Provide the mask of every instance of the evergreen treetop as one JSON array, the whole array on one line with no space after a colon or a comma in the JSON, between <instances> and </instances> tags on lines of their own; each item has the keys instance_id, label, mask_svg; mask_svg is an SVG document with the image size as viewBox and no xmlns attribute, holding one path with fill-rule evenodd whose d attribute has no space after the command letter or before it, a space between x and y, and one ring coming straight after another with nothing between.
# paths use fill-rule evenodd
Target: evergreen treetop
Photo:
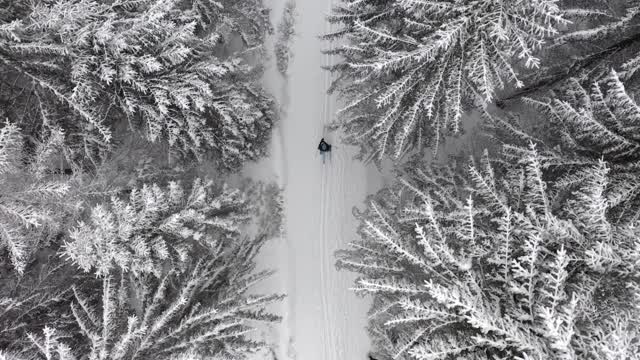
<instances>
[{"instance_id":1,"label":"evergreen treetop","mask_svg":"<svg viewBox=\"0 0 640 360\"><path fill-rule=\"evenodd\" d=\"M364 146L362 151L377 159L387 155L397 158L416 145L430 144L437 148L441 133L459 132L465 99L478 95L488 103L493 99L496 89L503 89L507 83L522 86L516 62L521 62L525 68L538 68L540 61L535 55L547 38L558 33L556 27L567 23L555 0L527 1L506 1L485 0L468 2L436 1L355 1L347 0L340 3L329 17L330 23L339 24L340 28L325 36L326 40L345 39L347 43L327 51L344 59L328 69L338 76L331 89L347 99L347 104L339 112L339 125L345 128L349 142Z\"/></svg>"},{"instance_id":2,"label":"evergreen treetop","mask_svg":"<svg viewBox=\"0 0 640 360\"><path fill-rule=\"evenodd\" d=\"M187 191L178 182L170 182L166 188L162 188L155 184L132 190L127 201L114 196L108 204L102 203L93 207L88 222L81 221L69 234L70 241L65 242L64 254L85 271L94 271L99 276L105 276L115 267L138 275L148 273L161 274L169 261L172 268L182 268L187 265L195 252L203 248L207 251L219 251L229 245L228 240L240 235L240 228L248 219L248 202L239 191L226 188L216 189L212 181L203 181L196 179Z\"/></svg>"},{"instance_id":3,"label":"evergreen treetop","mask_svg":"<svg viewBox=\"0 0 640 360\"><path fill-rule=\"evenodd\" d=\"M609 166L602 161L575 175L580 179L570 187L556 188L546 182L541 157L532 145L513 166L494 168L486 153L478 165L471 165L465 177L450 177L450 170L409 170L407 179L375 196L361 215L360 240L338 255L338 265L359 273L355 289L357 293L374 295L374 302L369 314L375 350L390 359L446 359L452 357L475 359L605 359L634 358L638 353L638 309L634 304L638 296L638 222L614 222L610 220Z\"/></svg>"},{"instance_id":4,"label":"evergreen treetop","mask_svg":"<svg viewBox=\"0 0 640 360\"><path fill-rule=\"evenodd\" d=\"M582 81L572 78L562 83L546 95L533 98L526 97L522 100L533 112L517 116L514 112L506 112L504 116L485 113L485 131L502 144L506 162L517 159L526 148L529 142L535 143L541 154L541 166L548 168L556 187L571 186L580 179L583 173L603 160L607 162L609 168L608 181L608 203L620 221L640 218L638 190L640 186L637 175L640 158L640 110L632 94L625 87L616 71L610 71L607 75L592 81ZM569 172L575 176L562 177ZM531 121L531 117L536 117L535 121Z\"/></svg>"},{"instance_id":5,"label":"evergreen treetop","mask_svg":"<svg viewBox=\"0 0 640 360\"><path fill-rule=\"evenodd\" d=\"M218 11L215 23L202 28L202 12L188 9L197 5L175 0L106 2L83 0L53 3L36 2L27 14L0 23L0 68L8 82L20 84L26 91L17 99L18 103L34 101L40 112L21 114L22 120L36 127L53 124L63 127L75 141L88 143L89 148L103 148L110 144L115 130L123 125L142 132L150 140L166 139L173 148L192 155L215 154L222 169L236 169L243 161L264 155L264 140L274 120L273 102L257 84L252 67L239 55L239 51L229 52L231 39L239 25L247 1L232 5ZM256 28L253 36L244 35L253 47L259 39Z\"/></svg>"},{"instance_id":6,"label":"evergreen treetop","mask_svg":"<svg viewBox=\"0 0 640 360\"><path fill-rule=\"evenodd\" d=\"M63 233L72 215L78 212L80 203L71 190L73 182L68 176L55 174L57 160L63 160L65 151L63 131L53 130L48 137L32 144L32 151L27 148L25 138L19 127L12 123L8 123L0 129L0 182L2 186L0 190L0 253L7 254L11 264L16 271L22 272L36 251Z\"/></svg>"}]
</instances>

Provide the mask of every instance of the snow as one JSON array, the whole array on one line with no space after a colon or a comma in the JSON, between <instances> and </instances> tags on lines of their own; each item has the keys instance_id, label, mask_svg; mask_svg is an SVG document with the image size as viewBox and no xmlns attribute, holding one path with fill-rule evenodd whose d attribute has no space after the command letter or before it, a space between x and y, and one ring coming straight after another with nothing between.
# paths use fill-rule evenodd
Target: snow
<instances>
[{"instance_id":1,"label":"snow","mask_svg":"<svg viewBox=\"0 0 640 360\"><path fill-rule=\"evenodd\" d=\"M269 338L274 348L270 355L261 354L256 358L286 360L366 360L370 345L366 330L366 314L370 301L355 296L349 289L353 286L354 274L336 270L334 252L347 246L356 236L356 222L351 212L354 206L362 207L366 195L375 192L382 186L383 177L373 165L366 166L353 158L356 149L340 144L340 134L327 132L324 125L330 122L336 109L336 99L325 94L330 82L330 74L320 68L331 60L320 52L330 44L322 42L317 36L330 31L329 25L324 18L332 6L332 0L305 0L296 2L298 15L292 48L293 56L287 80L278 74L273 59L265 77L266 86L279 98L284 111L282 121L273 132L270 158L244 168L243 175L258 179L276 181L284 189L286 225L286 235L266 245L259 257L259 268L274 268L278 271L271 279L257 287L256 292L280 292L288 295L284 302L270 309L284 317L283 322L277 326L267 326L260 335ZM333 156L324 165L317 151L317 144L323 136L333 147ZM285 0L272 0L267 4L272 10L272 22L278 23Z\"/></svg>"}]
</instances>

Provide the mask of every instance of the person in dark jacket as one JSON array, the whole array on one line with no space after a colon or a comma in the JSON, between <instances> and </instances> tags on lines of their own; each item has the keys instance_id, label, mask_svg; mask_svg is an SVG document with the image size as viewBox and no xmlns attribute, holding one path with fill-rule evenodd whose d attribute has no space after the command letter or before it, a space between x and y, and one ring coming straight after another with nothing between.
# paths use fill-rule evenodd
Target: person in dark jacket
<instances>
[{"instance_id":1,"label":"person in dark jacket","mask_svg":"<svg viewBox=\"0 0 640 360\"><path fill-rule=\"evenodd\" d=\"M322 153L331 151L331 145L326 142L325 142L324 138L322 138L318 146L318 150Z\"/></svg>"},{"instance_id":2,"label":"person in dark jacket","mask_svg":"<svg viewBox=\"0 0 640 360\"><path fill-rule=\"evenodd\" d=\"M318 146L318 150L319 150L323 160L323 163L325 163L325 153L331 154L331 145L329 144L322 138Z\"/></svg>"}]
</instances>

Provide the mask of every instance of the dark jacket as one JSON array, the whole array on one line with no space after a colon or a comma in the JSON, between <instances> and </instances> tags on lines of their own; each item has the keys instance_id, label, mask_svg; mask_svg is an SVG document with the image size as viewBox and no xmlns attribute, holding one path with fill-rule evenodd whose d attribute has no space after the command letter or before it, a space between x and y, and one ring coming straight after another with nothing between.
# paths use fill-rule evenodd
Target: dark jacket
<instances>
[{"instance_id":1,"label":"dark jacket","mask_svg":"<svg viewBox=\"0 0 640 360\"><path fill-rule=\"evenodd\" d=\"M331 151L331 145L325 142L323 138L321 141L318 146L318 150L322 152L329 151Z\"/></svg>"}]
</instances>

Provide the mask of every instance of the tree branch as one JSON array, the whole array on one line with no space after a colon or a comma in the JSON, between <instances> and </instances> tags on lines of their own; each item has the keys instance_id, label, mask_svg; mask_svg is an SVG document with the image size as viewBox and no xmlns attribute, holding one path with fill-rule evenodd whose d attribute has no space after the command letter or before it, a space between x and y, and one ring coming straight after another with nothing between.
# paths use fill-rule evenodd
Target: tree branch
<instances>
[{"instance_id":1,"label":"tree branch","mask_svg":"<svg viewBox=\"0 0 640 360\"><path fill-rule=\"evenodd\" d=\"M606 48L600 52L594 53L574 62L567 70L556 73L522 89L506 97L496 100L495 105L503 110L506 105L505 102L515 100L533 93L551 88L562 81L574 76L584 69L592 67L623 50L632 46L640 41L640 32L634 35Z\"/></svg>"}]
</instances>

